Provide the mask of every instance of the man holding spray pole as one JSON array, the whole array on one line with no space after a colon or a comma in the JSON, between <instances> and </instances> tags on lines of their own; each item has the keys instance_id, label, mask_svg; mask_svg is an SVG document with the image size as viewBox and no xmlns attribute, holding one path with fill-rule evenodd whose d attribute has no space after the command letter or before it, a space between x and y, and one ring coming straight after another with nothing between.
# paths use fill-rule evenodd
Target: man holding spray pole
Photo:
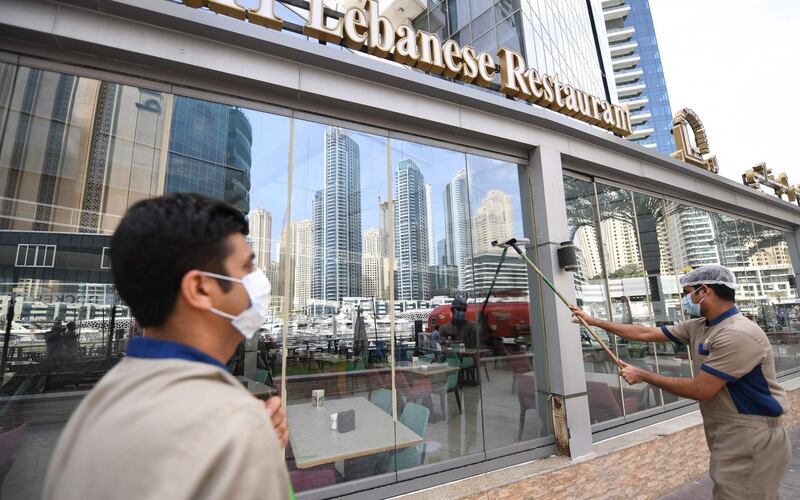
<instances>
[{"instance_id":1,"label":"man holding spray pole","mask_svg":"<svg viewBox=\"0 0 800 500\"><path fill-rule=\"evenodd\" d=\"M741 314L735 306L736 276L727 268L716 264L696 268L680 279L684 295L684 307L689 315L698 317L673 326L652 327L634 324L620 324L592 317L574 305L569 306L579 322L603 329L625 339L644 342L673 342L685 345L691 350L694 378L668 377L622 363L620 374L630 384L646 382L678 396L699 400L707 442L711 453L710 475L714 483L714 499L778 498L778 490L791 458L791 441L781 422L781 416L787 409L786 393L777 382L772 349L767 337L758 325Z\"/></svg>"}]
</instances>

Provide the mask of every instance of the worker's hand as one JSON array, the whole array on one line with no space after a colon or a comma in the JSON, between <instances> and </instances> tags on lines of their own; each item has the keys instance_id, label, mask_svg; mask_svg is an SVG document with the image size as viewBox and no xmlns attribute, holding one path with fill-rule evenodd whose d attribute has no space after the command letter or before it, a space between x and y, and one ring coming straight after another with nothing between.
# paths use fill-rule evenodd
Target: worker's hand
<instances>
[{"instance_id":1,"label":"worker's hand","mask_svg":"<svg viewBox=\"0 0 800 500\"><path fill-rule=\"evenodd\" d=\"M263 402L264 403L267 413L270 418L282 447L285 447L288 442L289 433L288 424L285 411L282 406L280 397L274 396Z\"/></svg>"},{"instance_id":2,"label":"worker's hand","mask_svg":"<svg viewBox=\"0 0 800 500\"><path fill-rule=\"evenodd\" d=\"M644 381L643 377L646 371L635 366L628 364L624 362L621 362L624 367L620 369L620 374L626 381L629 385L633 385Z\"/></svg>"},{"instance_id":3,"label":"worker's hand","mask_svg":"<svg viewBox=\"0 0 800 500\"><path fill-rule=\"evenodd\" d=\"M574 305L569 305L569 307L572 312L573 316L577 317L571 321L578 324L581 322L576 318L578 317L582 318L585 322L591 326L597 326L597 319L585 312L581 309Z\"/></svg>"}]
</instances>

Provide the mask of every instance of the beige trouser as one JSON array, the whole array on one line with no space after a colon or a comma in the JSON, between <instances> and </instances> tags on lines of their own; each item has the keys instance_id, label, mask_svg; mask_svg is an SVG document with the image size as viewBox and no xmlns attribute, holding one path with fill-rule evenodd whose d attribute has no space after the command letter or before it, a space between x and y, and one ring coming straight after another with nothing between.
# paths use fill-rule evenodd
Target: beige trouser
<instances>
[{"instance_id":1,"label":"beige trouser","mask_svg":"<svg viewBox=\"0 0 800 500\"><path fill-rule=\"evenodd\" d=\"M707 442L711 453L710 464L710 476L714 483L713 492L713 500L732 499L777 499L780 485L791 459L791 442L787 431L782 427L780 417L764 417L744 415L704 415L704 424Z\"/></svg>"}]
</instances>

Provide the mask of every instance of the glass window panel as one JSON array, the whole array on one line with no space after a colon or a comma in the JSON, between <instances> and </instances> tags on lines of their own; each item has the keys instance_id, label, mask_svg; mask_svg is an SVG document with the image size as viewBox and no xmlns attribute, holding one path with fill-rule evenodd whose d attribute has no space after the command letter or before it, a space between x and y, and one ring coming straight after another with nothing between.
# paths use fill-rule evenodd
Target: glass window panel
<instances>
[{"instance_id":1,"label":"glass window panel","mask_svg":"<svg viewBox=\"0 0 800 500\"><path fill-rule=\"evenodd\" d=\"M280 252L281 267L288 276L288 290L284 290L288 354L286 403L292 437L289 463L296 489L307 487L312 478L325 477L325 485L395 472L395 430L392 418L391 375L388 365L391 348L388 248L387 138L314 122L295 120L294 161L291 216L281 235ZM343 435L331 429L330 415L350 411L355 411L355 430ZM408 342L413 331L409 320L401 319L395 326L398 339ZM413 442L413 432L399 423L397 431L405 448ZM312 392L316 390L324 391L326 406L321 408L312 407Z\"/></svg>"},{"instance_id":2,"label":"glass window panel","mask_svg":"<svg viewBox=\"0 0 800 500\"><path fill-rule=\"evenodd\" d=\"M469 175L473 264L472 272L467 274L467 289L473 290L476 302L476 316L480 343L479 355L483 416L490 425L483 430L486 449L495 449L551 434L549 402L544 395L548 390L547 372L542 350L533 348L541 341L541 325L532 325L531 308L540 306L539 298L531 299L531 285L536 285L536 281L529 281L529 272L525 263L510 249L505 253L490 242L523 237L531 231L530 209L523 210L519 179L527 174L525 168L515 164L468 154L467 161Z\"/></svg>"},{"instance_id":3,"label":"glass window panel","mask_svg":"<svg viewBox=\"0 0 800 500\"><path fill-rule=\"evenodd\" d=\"M498 41L498 47L505 48L521 53L523 50L521 43L523 36L521 20L519 14L509 17L498 23L496 28Z\"/></svg>"},{"instance_id":4,"label":"glass window panel","mask_svg":"<svg viewBox=\"0 0 800 500\"><path fill-rule=\"evenodd\" d=\"M4 106L0 156L0 179L4 200L0 208L0 251L11 255L0 268L0 313L5 319L10 296L17 296L10 327L12 334L0 395L60 393L63 403L38 433L26 433L18 445L10 477L25 477L27 481L7 482L3 489L15 498L40 497L47 463L39 457L48 456L66 420L85 392L120 359L130 335L141 335L141 330L113 290L109 256L103 252L110 246L110 236L130 204L169 191L198 191L231 202L251 217L251 244L274 285L282 281L276 274L278 224L261 224L264 243L260 250L252 239L258 232L254 210L257 206L281 221L285 215L289 119L230 106L185 98L142 88L22 67L15 71L0 66L0 105ZM266 349L274 320L270 320L261 339L243 347L228 367L258 391L266 384L280 384L276 351ZM12 404L7 407L0 426L40 423L29 408ZM65 373L58 377L42 376L56 359ZM18 247L20 263L31 267L12 266ZM280 288L274 296L280 305Z\"/></svg>"},{"instance_id":5,"label":"glass window panel","mask_svg":"<svg viewBox=\"0 0 800 500\"><path fill-rule=\"evenodd\" d=\"M474 19L483 13L492 6L493 0L469 0L471 17Z\"/></svg>"},{"instance_id":6,"label":"glass window panel","mask_svg":"<svg viewBox=\"0 0 800 500\"><path fill-rule=\"evenodd\" d=\"M479 367L480 352L474 315L474 290L470 279L472 271L472 228L470 222L470 205L466 158L464 153L405 141L393 140L391 147L395 207L394 226L396 269L396 308L401 318L419 319L402 328L397 324L397 333L407 336L418 331L415 350L404 351L399 357L396 375L398 397L407 407L413 402L429 409L430 419L425 437L425 464L481 453L484 449ZM463 323L455 324L452 320L451 303L456 292L462 292L469 305ZM415 462L405 467L422 464Z\"/></svg>"},{"instance_id":7,"label":"glass window panel","mask_svg":"<svg viewBox=\"0 0 800 500\"><path fill-rule=\"evenodd\" d=\"M451 31L455 32L460 30L470 22L469 6L468 0L450 0L448 3L448 12L450 20L450 27Z\"/></svg>"},{"instance_id":8,"label":"glass window panel","mask_svg":"<svg viewBox=\"0 0 800 500\"><path fill-rule=\"evenodd\" d=\"M565 200L570 237L576 247L579 268L574 275L577 305L593 316L605 319L611 319L610 315L601 242L595 193L593 183L564 175ZM623 413L620 396L620 382L613 363L594 338L581 326L580 331L587 385L591 422L596 423L622 417ZM613 346L611 337L605 330L594 328L594 332L609 346Z\"/></svg>"},{"instance_id":9,"label":"glass window panel","mask_svg":"<svg viewBox=\"0 0 800 500\"><path fill-rule=\"evenodd\" d=\"M637 214L632 192L618 188L597 184L600 224L611 305L612 320L620 323L653 325L648 295L647 280L641 255L637 227ZM625 362L652 371L657 371L656 349L654 343L639 342L615 337L614 341L618 355ZM626 415L661 405L660 390L654 386L642 383L631 386L623 382L619 400L623 401ZM645 210L642 222L647 223Z\"/></svg>"},{"instance_id":10,"label":"glass window panel","mask_svg":"<svg viewBox=\"0 0 800 500\"><path fill-rule=\"evenodd\" d=\"M761 289L760 306L766 327L765 331L773 347L775 366L778 372L785 371L796 367L795 350L789 327L789 317L791 304L797 300L790 300L789 278L793 273L788 253L788 247L784 235L781 231L757 224L753 224L756 241L756 253L750 257L749 265L758 273Z\"/></svg>"},{"instance_id":11,"label":"glass window panel","mask_svg":"<svg viewBox=\"0 0 800 500\"><path fill-rule=\"evenodd\" d=\"M477 17L473 20L471 24L471 28L472 32L475 37L479 37L485 33L489 30L494 26L494 22L491 10Z\"/></svg>"},{"instance_id":12,"label":"glass window panel","mask_svg":"<svg viewBox=\"0 0 800 500\"><path fill-rule=\"evenodd\" d=\"M646 288L653 320L646 323L651 326L674 324L682 320L682 292L675 267L669 233L669 225L666 204L663 199L639 193L633 193L633 198L635 213L635 226L638 234L644 271L647 278ZM658 342L648 346L647 350L653 349L656 353L645 352L643 358L652 371L656 371L667 376L680 377L692 377L691 364L687 347L673 342ZM677 401L678 397L662 390L662 396L666 404ZM641 355L643 351L639 350L629 354Z\"/></svg>"}]
</instances>

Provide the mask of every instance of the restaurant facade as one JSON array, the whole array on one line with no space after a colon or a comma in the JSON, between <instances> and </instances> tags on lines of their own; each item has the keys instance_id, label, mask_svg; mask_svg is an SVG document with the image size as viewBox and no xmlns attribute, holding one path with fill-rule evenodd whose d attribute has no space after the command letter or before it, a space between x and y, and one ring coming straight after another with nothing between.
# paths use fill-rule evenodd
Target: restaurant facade
<instances>
[{"instance_id":1,"label":"restaurant facade","mask_svg":"<svg viewBox=\"0 0 800 500\"><path fill-rule=\"evenodd\" d=\"M285 457L299 498L396 496L561 453L574 458L590 456L595 442L697 410L697 404L645 384L627 385L594 337L573 323L567 309L513 251L505 252L491 242L528 239L522 249L568 299L594 315L621 322L661 326L685 320L679 276L703 264L724 264L736 272L738 308L767 332L782 379L800 375L800 305L795 284L800 255L800 206L717 175L698 116L687 110L675 116L680 153L669 157L624 139L633 131L629 111L601 93L532 66L514 50L482 51L382 17L371 0L337 13L318 2L251 2L250 11L231 1L107 0L1 1L0 11L0 312L4 319L0 435L9 454L1 465L2 493L15 498L39 498L50 453L69 415L95 382L123 356L126 339L143 333L113 289L109 239L126 210L137 201L171 192L199 192L229 202L247 215L256 263L273 283L269 317L257 338L243 346L228 368L256 395L282 394L292 436ZM623 341L595 331L623 361L667 375L692 377L691 354L684 346ZM446 331L454 298L465 299L473 337L437 342L432 332ZM332 428L331 414L355 410L352 430ZM313 391L324 391L324 405L312 400Z\"/></svg>"}]
</instances>

